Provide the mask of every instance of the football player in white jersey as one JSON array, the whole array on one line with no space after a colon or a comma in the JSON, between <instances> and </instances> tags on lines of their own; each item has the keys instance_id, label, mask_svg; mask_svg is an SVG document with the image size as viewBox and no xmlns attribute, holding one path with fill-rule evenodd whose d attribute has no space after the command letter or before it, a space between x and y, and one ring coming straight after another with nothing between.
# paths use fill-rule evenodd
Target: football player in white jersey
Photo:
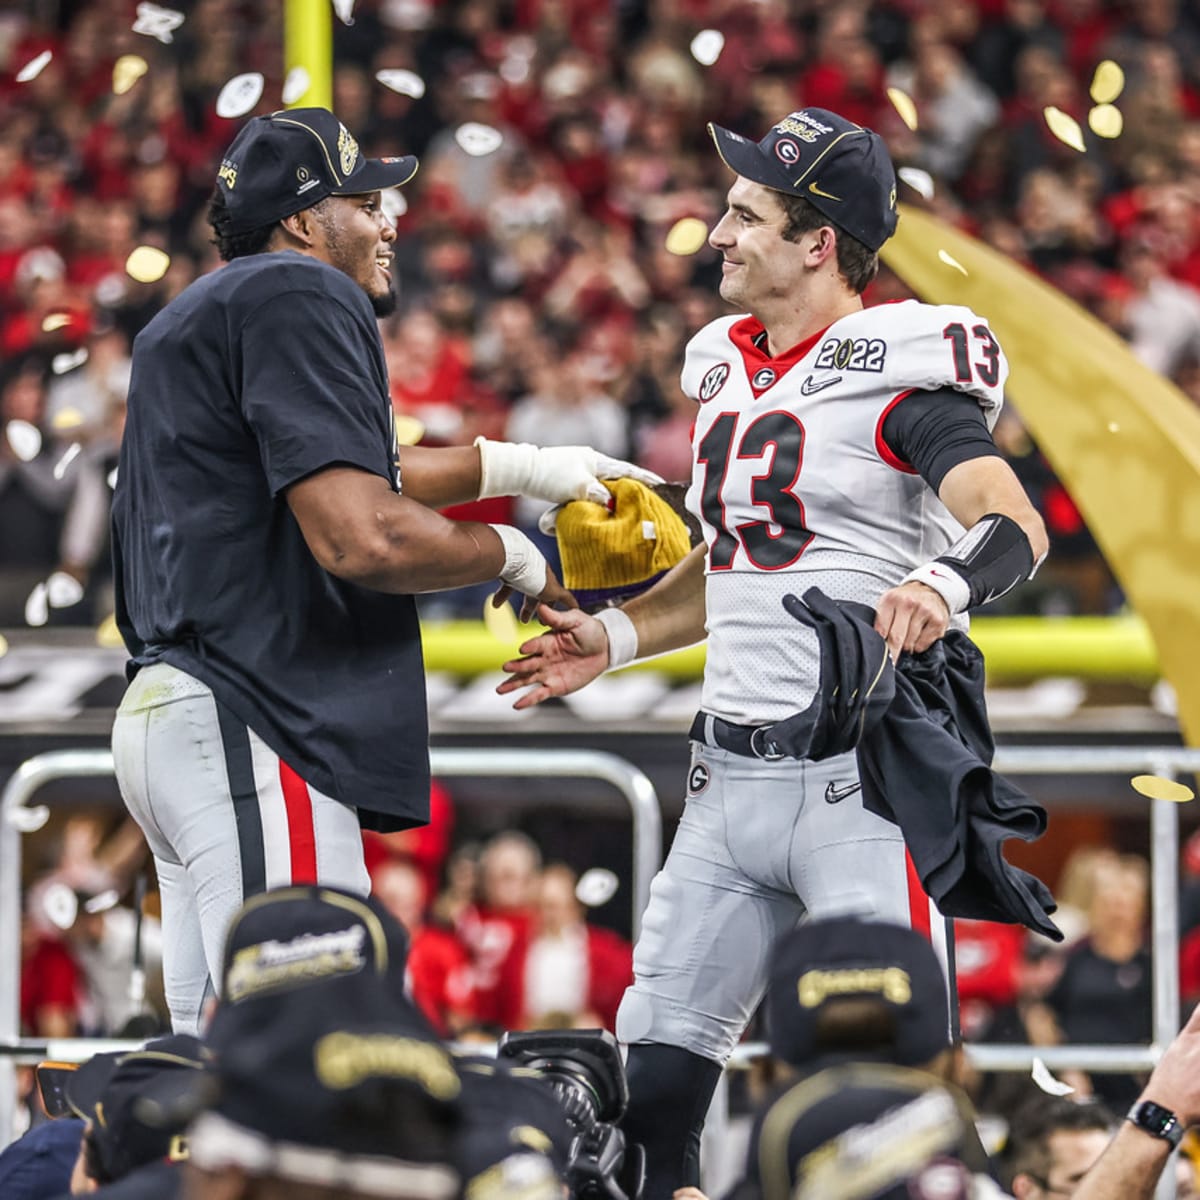
<instances>
[{"instance_id":1,"label":"football player in white jersey","mask_svg":"<svg viewBox=\"0 0 1200 1200\"><path fill-rule=\"evenodd\" d=\"M817 762L763 757L754 730L807 707L820 681L816 636L786 614L780 598L815 585L834 600L866 602L894 657L929 647L972 608L1030 576L1048 549L1044 525L991 439L1008 365L985 319L965 308L905 302L864 309L861 294L877 272L877 251L897 227L894 169L879 135L823 109L807 109L784 117L757 143L710 125L719 154L736 175L709 243L724 256L721 295L741 311L700 329L687 346L681 385L697 403L688 507L702 523L706 541L648 592L597 617L542 608L550 631L524 645L499 691L527 690L516 703L521 708L576 690L605 670L708 638L701 711L693 725L687 804L666 863L654 883L635 956L635 979L620 1008L616 1032L629 1046L630 1109L625 1133L647 1147L647 1200L665 1200L679 1185L695 1183L700 1129L719 1073L763 994L775 943L802 918L854 913L930 930L930 906L909 866L900 829L863 808L854 753Z\"/></svg>"}]
</instances>

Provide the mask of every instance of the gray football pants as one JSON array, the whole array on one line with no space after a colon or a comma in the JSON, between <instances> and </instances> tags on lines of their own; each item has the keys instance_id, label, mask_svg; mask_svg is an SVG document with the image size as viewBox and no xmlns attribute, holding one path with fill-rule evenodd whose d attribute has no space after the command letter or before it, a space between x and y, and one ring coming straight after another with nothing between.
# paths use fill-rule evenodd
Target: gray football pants
<instances>
[{"instance_id":1,"label":"gray football pants","mask_svg":"<svg viewBox=\"0 0 1200 1200\"><path fill-rule=\"evenodd\" d=\"M114 722L113 747L116 775L125 804L139 824L153 852L162 903L164 985L175 1033L198 1033L205 1002L219 987L226 930L245 898L273 887L321 882L367 895L369 887L356 811L309 787L254 733L216 701L208 686L166 663L141 669L127 690Z\"/></svg>"},{"instance_id":2,"label":"gray football pants","mask_svg":"<svg viewBox=\"0 0 1200 1200\"><path fill-rule=\"evenodd\" d=\"M634 955L635 983L626 991L617 1016L617 1036L624 1042L653 1042L679 1047L724 1064L763 997L776 944L807 915L813 918L856 915L930 930L930 903L910 871L899 827L863 809L855 755L847 754L823 762L751 759L693 741L686 806L665 865L655 879Z\"/></svg>"}]
</instances>

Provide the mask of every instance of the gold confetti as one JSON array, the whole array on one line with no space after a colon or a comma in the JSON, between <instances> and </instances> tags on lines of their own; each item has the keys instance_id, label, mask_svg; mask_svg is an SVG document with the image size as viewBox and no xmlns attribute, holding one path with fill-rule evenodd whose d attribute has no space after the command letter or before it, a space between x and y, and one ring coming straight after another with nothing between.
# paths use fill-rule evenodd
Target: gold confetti
<instances>
[{"instance_id":1,"label":"gold confetti","mask_svg":"<svg viewBox=\"0 0 1200 1200\"><path fill-rule=\"evenodd\" d=\"M918 127L918 116L915 103L908 94L898 87L891 86L887 88L887 95L900 117L910 131L916 132Z\"/></svg>"},{"instance_id":2,"label":"gold confetti","mask_svg":"<svg viewBox=\"0 0 1200 1200\"><path fill-rule=\"evenodd\" d=\"M491 596L484 601L483 620L486 629L500 642L510 645L521 640L521 634L516 615L507 601L498 608L493 605Z\"/></svg>"},{"instance_id":3,"label":"gold confetti","mask_svg":"<svg viewBox=\"0 0 1200 1200\"><path fill-rule=\"evenodd\" d=\"M1081 153L1086 152L1081 128L1073 117L1054 106L1046 106L1043 111L1043 115L1050 130L1060 141Z\"/></svg>"},{"instance_id":4,"label":"gold confetti","mask_svg":"<svg viewBox=\"0 0 1200 1200\"><path fill-rule=\"evenodd\" d=\"M1166 778L1152 775L1139 775L1131 779L1131 785L1135 791L1148 798L1166 800L1178 803L1188 802L1195 798L1195 792L1186 785Z\"/></svg>"},{"instance_id":5,"label":"gold confetti","mask_svg":"<svg viewBox=\"0 0 1200 1200\"><path fill-rule=\"evenodd\" d=\"M54 332L71 324L71 315L63 312L49 313L42 321L41 328L43 332Z\"/></svg>"},{"instance_id":6,"label":"gold confetti","mask_svg":"<svg viewBox=\"0 0 1200 1200\"><path fill-rule=\"evenodd\" d=\"M416 445L425 434L425 426L419 419L405 414L395 414L394 425L397 443L402 446L409 446Z\"/></svg>"},{"instance_id":7,"label":"gold confetti","mask_svg":"<svg viewBox=\"0 0 1200 1200\"><path fill-rule=\"evenodd\" d=\"M1120 426L1118 422L1114 421L1109 421L1107 428L1109 432L1115 434L1120 432Z\"/></svg>"},{"instance_id":8,"label":"gold confetti","mask_svg":"<svg viewBox=\"0 0 1200 1200\"><path fill-rule=\"evenodd\" d=\"M125 266L126 273L138 283L152 283L162 279L170 264L170 257L158 247L143 245L134 249L127 258Z\"/></svg>"},{"instance_id":9,"label":"gold confetti","mask_svg":"<svg viewBox=\"0 0 1200 1200\"><path fill-rule=\"evenodd\" d=\"M67 407L55 414L51 422L53 430L61 432L75 429L84 424L84 417L78 409L71 407Z\"/></svg>"},{"instance_id":10,"label":"gold confetti","mask_svg":"<svg viewBox=\"0 0 1200 1200\"><path fill-rule=\"evenodd\" d=\"M1123 130L1123 117L1119 109L1109 103L1098 105L1090 110L1088 118L1088 125L1097 136L1109 139L1114 139L1120 136Z\"/></svg>"},{"instance_id":11,"label":"gold confetti","mask_svg":"<svg viewBox=\"0 0 1200 1200\"><path fill-rule=\"evenodd\" d=\"M101 622L96 631L96 644L104 648L117 649L122 648L124 644L116 622L114 614L110 614Z\"/></svg>"},{"instance_id":12,"label":"gold confetti","mask_svg":"<svg viewBox=\"0 0 1200 1200\"><path fill-rule=\"evenodd\" d=\"M969 274L965 267L947 251L939 248L938 255L939 260L946 265L961 272L965 277Z\"/></svg>"},{"instance_id":13,"label":"gold confetti","mask_svg":"<svg viewBox=\"0 0 1200 1200\"><path fill-rule=\"evenodd\" d=\"M668 252L677 256L690 256L701 250L707 241L708 228L705 222L695 217L683 217L672 226L665 239L665 247Z\"/></svg>"},{"instance_id":14,"label":"gold confetti","mask_svg":"<svg viewBox=\"0 0 1200 1200\"><path fill-rule=\"evenodd\" d=\"M113 68L113 76L112 89L115 94L120 95L127 93L148 70L148 65L145 59L138 55L132 54L127 54L118 58Z\"/></svg>"},{"instance_id":15,"label":"gold confetti","mask_svg":"<svg viewBox=\"0 0 1200 1200\"><path fill-rule=\"evenodd\" d=\"M1097 65L1089 91L1090 98L1097 104L1111 104L1121 95L1125 82L1124 72L1120 65L1111 60L1105 60Z\"/></svg>"},{"instance_id":16,"label":"gold confetti","mask_svg":"<svg viewBox=\"0 0 1200 1200\"><path fill-rule=\"evenodd\" d=\"M6 638L0 633L0 657L3 657L8 651L9 645Z\"/></svg>"}]
</instances>

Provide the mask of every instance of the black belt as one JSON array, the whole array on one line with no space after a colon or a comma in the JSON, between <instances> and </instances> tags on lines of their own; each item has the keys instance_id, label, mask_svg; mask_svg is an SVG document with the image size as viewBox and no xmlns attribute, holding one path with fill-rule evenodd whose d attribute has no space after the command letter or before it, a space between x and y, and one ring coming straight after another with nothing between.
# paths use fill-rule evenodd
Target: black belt
<instances>
[{"instance_id":1,"label":"black belt","mask_svg":"<svg viewBox=\"0 0 1200 1200\"><path fill-rule=\"evenodd\" d=\"M773 725L752 726L735 724L699 711L693 721L689 733L691 739L705 744L712 745L738 755L770 761L777 761L789 756L774 746L767 736Z\"/></svg>"}]
</instances>

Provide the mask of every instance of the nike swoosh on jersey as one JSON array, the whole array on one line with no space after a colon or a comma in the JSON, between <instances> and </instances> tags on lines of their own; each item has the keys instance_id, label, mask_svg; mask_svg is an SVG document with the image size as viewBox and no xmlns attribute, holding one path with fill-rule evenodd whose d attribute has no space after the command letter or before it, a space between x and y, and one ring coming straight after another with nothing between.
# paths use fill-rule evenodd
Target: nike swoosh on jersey
<instances>
[{"instance_id":1,"label":"nike swoosh on jersey","mask_svg":"<svg viewBox=\"0 0 1200 1200\"><path fill-rule=\"evenodd\" d=\"M810 375L802 382L800 390L802 395L809 396L821 391L840 382L842 377L838 376L818 382L814 383L814 377Z\"/></svg>"},{"instance_id":2,"label":"nike swoosh on jersey","mask_svg":"<svg viewBox=\"0 0 1200 1200\"><path fill-rule=\"evenodd\" d=\"M833 781L829 781L825 790L825 801L829 804L837 804L861 789L861 782L856 782L840 788L836 787Z\"/></svg>"}]
</instances>

